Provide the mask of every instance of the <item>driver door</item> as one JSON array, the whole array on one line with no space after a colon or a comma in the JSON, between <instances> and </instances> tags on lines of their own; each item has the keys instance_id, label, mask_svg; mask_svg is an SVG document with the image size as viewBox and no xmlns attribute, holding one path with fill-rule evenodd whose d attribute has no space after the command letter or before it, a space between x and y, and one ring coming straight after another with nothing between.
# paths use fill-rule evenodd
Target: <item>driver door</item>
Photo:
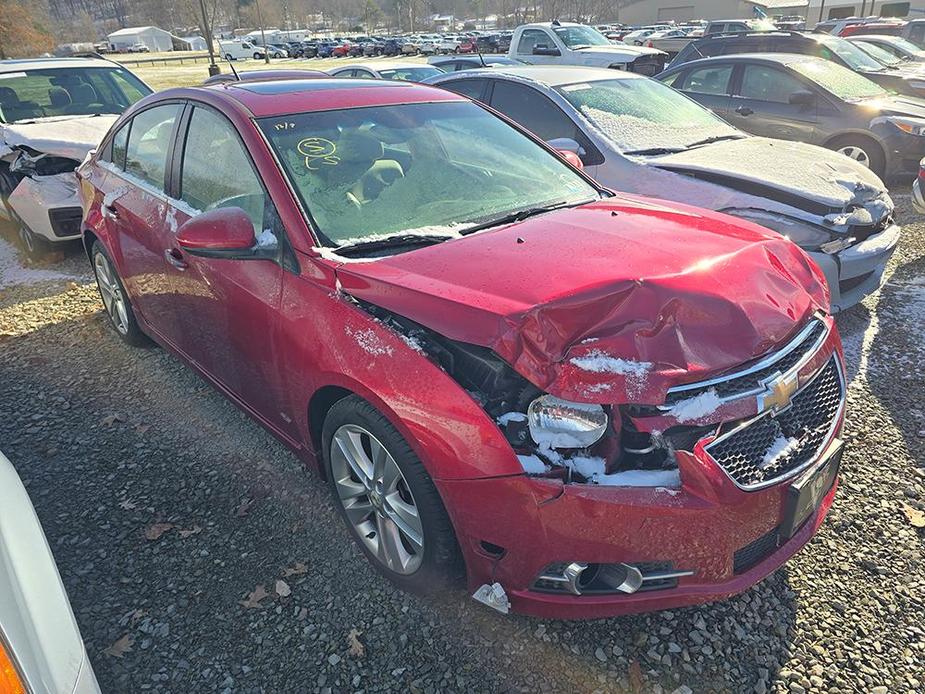
<instances>
[{"instance_id":1,"label":"driver door","mask_svg":"<svg viewBox=\"0 0 925 694\"><path fill-rule=\"evenodd\" d=\"M732 98L730 110L726 118L731 124L755 135L794 141L813 142L816 127L818 99L809 104L789 103L793 93L811 91L809 87L794 76L776 67L762 64L745 64L743 68L740 80Z\"/></svg>"},{"instance_id":2,"label":"driver door","mask_svg":"<svg viewBox=\"0 0 925 694\"><path fill-rule=\"evenodd\" d=\"M276 351L283 268L275 261L203 258L184 253L176 242L177 229L194 214L224 207L240 207L250 216L259 245L285 243L283 230L274 206L234 126L225 117L208 106L196 104L184 124L177 151L181 153L173 191L181 200L172 199L167 214L167 227L172 233L166 256L173 276L174 297L182 334L179 350L212 378L282 431L291 431L291 421L279 408L281 356Z\"/></svg>"}]
</instances>

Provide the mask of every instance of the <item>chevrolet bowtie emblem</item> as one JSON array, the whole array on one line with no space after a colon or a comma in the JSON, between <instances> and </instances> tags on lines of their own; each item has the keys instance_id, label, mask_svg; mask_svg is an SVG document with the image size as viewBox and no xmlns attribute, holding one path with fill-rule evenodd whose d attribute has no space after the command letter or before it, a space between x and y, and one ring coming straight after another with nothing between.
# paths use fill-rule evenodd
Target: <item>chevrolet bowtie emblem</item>
<instances>
[{"instance_id":1,"label":"chevrolet bowtie emblem","mask_svg":"<svg viewBox=\"0 0 925 694\"><path fill-rule=\"evenodd\" d=\"M791 404L791 398L798 388L799 384L798 373L782 374L778 372L761 383L765 388L764 392L758 394L758 411L763 412L768 410L779 411L785 409Z\"/></svg>"}]
</instances>

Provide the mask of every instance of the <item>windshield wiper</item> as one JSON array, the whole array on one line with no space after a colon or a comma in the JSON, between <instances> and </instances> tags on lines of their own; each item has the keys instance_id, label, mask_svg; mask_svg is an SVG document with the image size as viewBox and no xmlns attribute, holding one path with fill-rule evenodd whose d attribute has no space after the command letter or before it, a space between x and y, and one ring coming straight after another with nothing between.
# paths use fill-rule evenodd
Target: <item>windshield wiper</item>
<instances>
[{"instance_id":1,"label":"windshield wiper","mask_svg":"<svg viewBox=\"0 0 925 694\"><path fill-rule=\"evenodd\" d=\"M737 134L730 134L726 135L713 136L688 144L687 146L689 148L706 145L725 140L734 139L740 139L744 136Z\"/></svg>"},{"instance_id":2,"label":"windshield wiper","mask_svg":"<svg viewBox=\"0 0 925 694\"><path fill-rule=\"evenodd\" d=\"M484 229L522 221L530 217L559 209L571 207L576 207L591 202L598 198L591 198L577 202L561 201L556 203L524 209L468 227L460 232L461 235L468 235Z\"/></svg>"},{"instance_id":3,"label":"windshield wiper","mask_svg":"<svg viewBox=\"0 0 925 694\"><path fill-rule=\"evenodd\" d=\"M670 154L685 151L688 147L654 147L645 149L626 151L622 154L629 155L636 155L645 156L649 155Z\"/></svg>"},{"instance_id":4,"label":"windshield wiper","mask_svg":"<svg viewBox=\"0 0 925 694\"><path fill-rule=\"evenodd\" d=\"M374 239L341 245L333 249L340 256L362 255L363 253L387 249L416 247L434 245L455 237L448 235L398 234Z\"/></svg>"}]
</instances>

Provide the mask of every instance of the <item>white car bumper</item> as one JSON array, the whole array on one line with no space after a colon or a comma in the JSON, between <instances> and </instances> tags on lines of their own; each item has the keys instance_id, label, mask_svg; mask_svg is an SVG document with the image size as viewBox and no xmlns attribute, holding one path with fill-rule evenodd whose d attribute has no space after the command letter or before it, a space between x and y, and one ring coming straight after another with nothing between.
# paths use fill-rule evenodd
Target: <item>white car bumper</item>
<instances>
[{"instance_id":1,"label":"white car bumper","mask_svg":"<svg viewBox=\"0 0 925 694\"><path fill-rule=\"evenodd\" d=\"M80 237L81 205L77 190L77 180L73 171L54 175L25 177L10 195L8 201L11 208L28 229L50 242L66 241Z\"/></svg>"},{"instance_id":2,"label":"white car bumper","mask_svg":"<svg viewBox=\"0 0 925 694\"><path fill-rule=\"evenodd\" d=\"M835 256L820 252L808 253L824 273L830 289L831 311L835 313L848 309L879 288L882 282L885 268L897 245L901 234L901 227L895 224L860 243L843 251Z\"/></svg>"}]
</instances>

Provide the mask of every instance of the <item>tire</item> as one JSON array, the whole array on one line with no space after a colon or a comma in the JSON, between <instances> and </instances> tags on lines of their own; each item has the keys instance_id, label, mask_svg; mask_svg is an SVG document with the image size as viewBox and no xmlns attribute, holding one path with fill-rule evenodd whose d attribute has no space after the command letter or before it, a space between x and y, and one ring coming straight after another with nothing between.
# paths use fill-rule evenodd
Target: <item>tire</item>
<instances>
[{"instance_id":1,"label":"tire","mask_svg":"<svg viewBox=\"0 0 925 694\"><path fill-rule=\"evenodd\" d=\"M28 258L33 261L38 261L44 258L50 250L50 244L43 238L33 232L19 221L17 237L21 248Z\"/></svg>"},{"instance_id":2,"label":"tire","mask_svg":"<svg viewBox=\"0 0 925 694\"><path fill-rule=\"evenodd\" d=\"M253 59L255 60L259 60L264 58L264 56L259 53L255 52L253 55Z\"/></svg>"},{"instance_id":3,"label":"tire","mask_svg":"<svg viewBox=\"0 0 925 694\"><path fill-rule=\"evenodd\" d=\"M828 148L843 154L872 170L876 175L882 178L885 172L885 157L882 149L876 141L862 136L849 135L835 138L827 144Z\"/></svg>"},{"instance_id":4,"label":"tire","mask_svg":"<svg viewBox=\"0 0 925 694\"><path fill-rule=\"evenodd\" d=\"M150 344L150 340L142 331L135 317L135 313L123 284L108 253L99 241L95 241L91 250L91 262L97 282L99 293L110 322L114 330L124 342L132 346L139 347ZM118 300L122 301L124 311L119 310L117 304Z\"/></svg>"},{"instance_id":5,"label":"tire","mask_svg":"<svg viewBox=\"0 0 925 694\"><path fill-rule=\"evenodd\" d=\"M421 594L436 592L454 584L462 575L462 563L453 527L431 478L419 459L398 431L375 407L353 394L335 403L326 416L322 432L323 455L326 474L336 504L351 533L365 555L377 570L402 589ZM351 465L344 451L359 450L360 465ZM373 459L379 460L384 474L374 475ZM374 449L386 455L373 456ZM407 509L412 509L417 513L416 519ZM336 440L348 443L343 447Z\"/></svg>"},{"instance_id":6,"label":"tire","mask_svg":"<svg viewBox=\"0 0 925 694\"><path fill-rule=\"evenodd\" d=\"M225 59L230 62L231 61L235 59L233 57L230 53L226 53L225 55Z\"/></svg>"}]
</instances>

